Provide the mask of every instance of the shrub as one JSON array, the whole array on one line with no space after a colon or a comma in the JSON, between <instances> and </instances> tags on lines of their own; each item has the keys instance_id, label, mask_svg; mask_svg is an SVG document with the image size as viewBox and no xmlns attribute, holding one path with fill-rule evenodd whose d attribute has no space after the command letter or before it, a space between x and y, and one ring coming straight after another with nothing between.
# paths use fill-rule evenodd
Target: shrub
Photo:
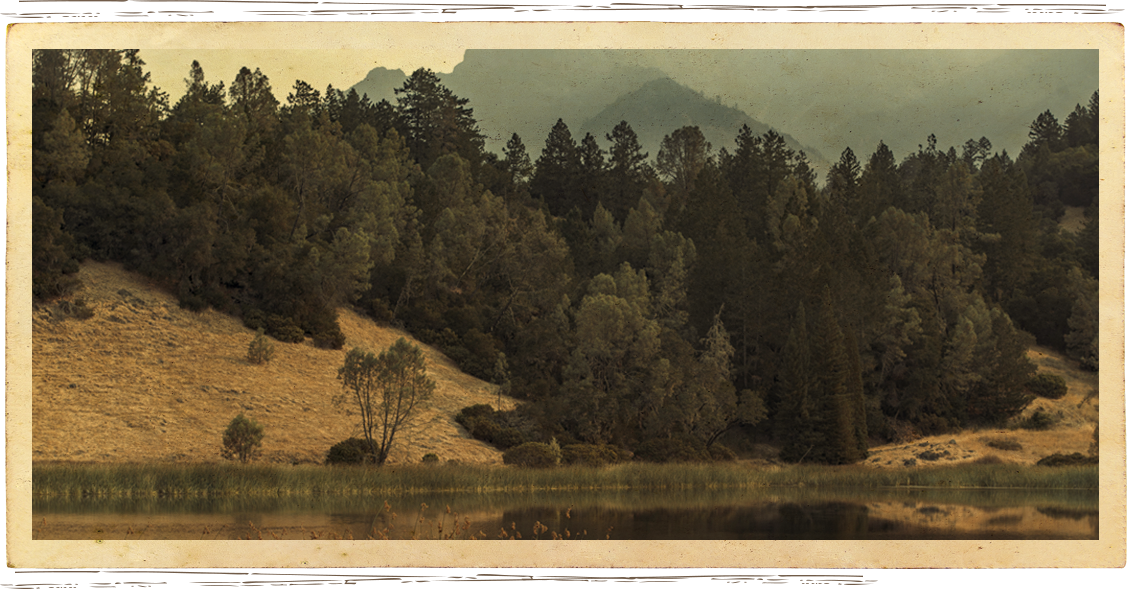
<instances>
[{"instance_id":1,"label":"shrub","mask_svg":"<svg viewBox=\"0 0 1127 589\"><path fill-rule=\"evenodd\" d=\"M244 310L243 315L243 323L247 328L257 330L266 328L267 324L266 316L260 309L254 308L249 308Z\"/></svg>"},{"instance_id":2,"label":"shrub","mask_svg":"<svg viewBox=\"0 0 1127 589\"><path fill-rule=\"evenodd\" d=\"M493 369L497 362L498 352L498 346L493 337L476 329L470 329L461 337L461 346L465 351L466 356L459 361L459 366L467 373L484 380L489 380L492 375Z\"/></svg>"},{"instance_id":3,"label":"shrub","mask_svg":"<svg viewBox=\"0 0 1127 589\"><path fill-rule=\"evenodd\" d=\"M247 359L251 364L263 364L271 360L275 351L274 346L265 335L264 329L259 328L255 337L248 346Z\"/></svg>"},{"instance_id":4,"label":"shrub","mask_svg":"<svg viewBox=\"0 0 1127 589\"><path fill-rule=\"evenodd\" d=\"M1041 408L1038 408L1028 417L1018 423L1019 428L1033 430L1045 430L1049 429L1055 425L1059 419L1042 410Z\"/></svg>"},{"instance_id":5,"label":"shrub","mask_svg":"<svg viewBox=\"0 0 1127 589\"><path fill-rule=\"evenodd\" d=\"M726 446L716 443L713 444L713 445L707 448L709 455L713 461L724 462L730 462L734 461L738 458L735 452Z\"/></svg>"},{"instance_id":6,"label":"shrub","mask_svg":"<svg viewBox=\"0 0 1127 589\"><path fill-rule=\"evenodd\" d=\"M290 343L301 343L305 337L304 331L294 323L292 319L278 315L272 314L266 317L266 323L265 332L272 337L280 341Z\"/></svg>"},{"instance_id":7,"label":"shrub","mask_svg":"<svg viewBox=\"0 0 1127 589\"><path fill-rule=\"evenodd\" d=\"M462 409L455 417L455 421L463 426L474 438L493 445L502 450L518 446L529 441L519 428L511 425L518 418L511 413L496 412L489 404L476 404Z\"/></svg>"},{"instance_id":8,"label":"shrub","mask_svg":"<svg viewBox=\"0 0 1127 589\"><path fill-rule=\"evenodd\" d=\"M1066 455L1055 453L1039 460L1036 464L1039 466L1048 466L1052 467L1057 466L1090 465L1099 465L1098 457L1094 456L1087 456L1078 452Z\"/></svg>"},{"instance_id":9,"label":"shrub","mask_svg":"<svg viewBox=\"0 0 1127 589\"><path fill-rule=\"evenodd\" d=\"M208 308L208 303L203 297L196 293L182 288L177 296L180 309L181 308L196 313L200 313Z\"/></svg>"},{"instance_id":10,"label":"shrub","mask_svg":"<svg viewBox=\"0 0 1127 589\"><path fill-rule=\"evenodd\" d=\"M250 461L257 453L264 437L264 427L240 413L230 422L223 435L223 444L222 457L229 459L236 459L244 463Z\"/></svg>"},{"instance_id":11,"label":"shrub","mask_svg":"<svg viewBox=\"0 0 1127 589\"><path fill-rule=\"evenodd\" d=\"M434 453L427 453L422 457L421 462L424 464L429 464L431 465L439 463L439 457Z\"/></svg>"},{"instance_id":12,"label":"shrub","mask_svg":"<svg viewBox=\"0 0 1127 589\"><path fill-rule=\"evenodd\" d=\"M67 316L82 320L88 319L93 317L95 313L93 308L88 307L84 298L76 298L73 302L68 300L62 300L57 304L57 308L63 316Z\"/></svg>"},{"instance_id":13,"label":"shrub","mask_svg":"<svg viewBox=\"0 0 1127 589\"><path fill-rule=\"evenodd\" d=\"M993 438L985 441L985 444L990 447L1006 451L1019 451L1023 449L1023 446L1018 442L1010 438Z\"/></svg>"},{"instance_id":14,"label":"shrub","mask_svg":"<svg viewBox=\"0 0 1127 589\"><path fill-rule=\"evenodd\" d=\"M484 417L491 417L495 411L489 404L478 404L466 407L460 410L455 419L458 423L463 425L468 430L472 429L472 426L466 424L468 420Z\"/></svg>"},{"instance_id":15,"label":"shrub","mask_svg":"<svg viewBox=\"0 0 1127 589\"><path fill-rule=\"evenodd\" d=\"M675 462L705 462L711 459L707 452L698 441L686 437L678 437L674 438L656 438L647 440L638 445L634 451L634 457L639 460L658 463Z\"/></svg>"},{"instance_id":16,"label":"shrub","mask_svg":"<svg viewBox=\"0 0 1127 589\"><path fill-rule=\"evenodd\" d=\"M617 449L611 445L578 443L563 446L561 450L561 458L563 463L591 466L602 466L615 463L619 460L619 454Z\"/></svg>"},{"instance_id":17,"label":"shrub","mask_svg":"<svg viewBox=\"0 0 1127 589\"><path fill-rule=\"evenodd\" d=\"M331 447L326 456L325 462L327 465L348 464L359 464L364 462L370 451L367 441L360 438L349 438L349 439L339 442Z\"/></svg>"},{"instance_id":18,"label":"shrub","mask_svg":"<svg viewBox=\"0 0 1127 589\"><path fill-rule=\"evenodd\" d=\"M367 314L372 320L379 323L388 324L394 322L395 318L394 312L387 301L381 298L370 299L367 305Z\"/></svg>"},{"instance_id":19,"label":"shrub","mask_svg":"<svg viewBox=\"0 0 1127 589\"><path fill-rule=\"evenodd\" d=\"M506 449L518 446L528 441L524 435L517 429L513 427L500 427L496 435L491 442L493 444L500 449Z\"/></svg>"},{"instance_id":20,"label":"shrub","mask_svg":"<svg viewBox=\"0 0 1127 589\"><path fill-rule=\"evenodd\" d=\"M335 310L327 308L319 308L311 313L303 322L303 326L310 335L314 346L324 349L342 349L346 341L345 337L339 325L339 316Z\"/></svg>"},{"instance_id":21,"label":"shrub","mask_svg":"<svg viewBox=\"0 0 1127 589\"><path fill-rule=\"evenodd\" d=\"M1037 396L1050 399L1059 399L1063 397L1067 394L1068 388L1065 379L1059 375L1042 373L1036 373L1029 381L1027 385L1027 390L1031 393Z\"/></svg>"},{"instance_id":22,"label":"shrub","mask_svg":"<svg viewBox=\"0 0 1127 589\"><path fill-rule=\"evenodd\" d=\"M503 450L521 445L527 441L522 433L517 429L513 427L499 425L492 421L483 420L476 423L472 433L475 438L491 444Z\"/></svg>"},{"instance_id":23,"label":"shrub","mask_svg":"<svg viewBox=\"0 0 1127 589\"><path fill-rule=\"evenodd\" d=\"M323 349L342 349L347 340L338 325L332 329L327 331L313 332L312 339L314 346Z\"/></svg>"},{"instance_id":24,"label":"shrub","mask_svg":"<svg viewBox=\"0 0 1127 589\"><path fill-rule=\"evenodd\" d=\"M548 444L537 442L528 442L510 449L503 453L503 463L509 465L531 468L548 468L556 466L559 462L561 457L560 452L555 450Z\"/></svg>"},{"instance_id":25,"label":"shrub","mask_svg":"<svg viewBox=\"0 0 1127 589\"><path fill-rule=\"evenodd\" d=\"M950 456L950 452L947 450L942 450L941 452L937 452L932 450L927 450L917 455L917 458L927 461L937 461L941 458Z\"/></svg>"}]
</instances>

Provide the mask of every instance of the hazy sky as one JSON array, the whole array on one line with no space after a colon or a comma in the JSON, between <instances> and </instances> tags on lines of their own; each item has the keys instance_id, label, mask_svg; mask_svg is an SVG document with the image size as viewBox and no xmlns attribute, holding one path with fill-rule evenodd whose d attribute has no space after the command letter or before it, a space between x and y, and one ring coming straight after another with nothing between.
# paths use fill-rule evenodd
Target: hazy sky
<instances>
[{"instance_id":1,"label":"hazy sky","mask_svg":"<svg viewBox=\"0 0 1127 589\"><path fill-rule=\"evenodd\" d=\"M208 79L213 82L222 81L228 86L242 67L259 68L269 78L277 98L283 102L297 79L308 82L315 88L322 91L330 84L338 88L347 88L362 80L369 71L378 66L410 72L420 67L426 67L438 72L450 72L457 63L461 62L464 50L449 50L421 47L417 45L377 49L307 50L242 50L216 49L210 50L144 49L140 52L151 73L154 84L171 95L173 102L183 93L186 78L193 60L199 61Z\"/></svg>"},{"instance_id":2,"label":"hazy sky","mask_svg":"<svg viewBox=\"0 0 1127 589\"><path fill-rule=\"evenodd\" d=\"M1062 123L1076 103L1084 103L1098 87L1098 51L1088 50L676 50L621 51L623 64L661 68L674 80L731 105L821 151L832 162L848 145L864 160L883 139L899 160L925 142L928 134L935 133L942 148L986 135L997 150L1007 149L1014 157L1027 138L1028 126L1040 112L1050 108ZM260 68L270 78L276 97L282 102L298 78L321 90L330 84L343 90L358 82L375 66L409 71L426 66L439 73L450 72L462 60L464 52L423 48L418 45L377 49L317 51L142 50L155 84L170 94L173 102L180 96L191 60L199 60L209 80L231 83L240 67ZM538 145L542 138L526 138L528 145Z\"/></svg>"}]
</instances>

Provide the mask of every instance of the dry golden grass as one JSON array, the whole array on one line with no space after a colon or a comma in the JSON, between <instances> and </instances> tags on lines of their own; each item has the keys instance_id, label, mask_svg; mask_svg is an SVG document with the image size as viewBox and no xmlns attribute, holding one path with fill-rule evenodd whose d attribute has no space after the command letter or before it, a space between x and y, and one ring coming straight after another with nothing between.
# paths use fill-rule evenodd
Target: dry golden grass
<instances>
[{"instance_id":1,"label":"dry golden grass","mask_svg":"<svg viewBox=\"0 0 1127 589\"><path fill-rule=\"evenodd\" d=\"M330 445L357 433L355 417L345 416L332 400L341 391L336 376L345 351L320 350L309 344L275 343L276 356L264 366L248 363L245 350L255 335L237 319L211 310L196 314L179 308L175 298L114 264L85 263L80 274L85 287L79 294L96 312L89 320L61 319L53 306L36 309L33 319L33 459L37 461L119 462L218 462L221 435L229 420L241 412L267 427L260 462L321 462ZM1034 347L1029 354L1042 371L1063 375L1070 389L1060 400L1035 399L1023 416L1039 408L1059 418L1059 424L1047 431L1008 429L967 431L872 448L865 464L880 468L904 468L905 462L929 450L944 455L936 461L917 460L917 466L955 464L993 455L1011 463L1030 464L1052 453L1087 452L1098 416L1097 374L1081 370L1076 363L1048 349ZM429 374L438 384L434 397L414 427L401 436L389 460L394 463L417 463L426 452L464 463L500 464L502 454L490 445L473 439L452 419L459 408L478 403L497 404L496 387L465 374L437 350L421 344L427 357ZM357 345L380 351L408 333L376 324L344 308L339 321L348 340L345 350ZM1019 442L1021 451L1003 451L986 444L997 437ZM511 408L515 401L503 397L504 408Z\"/></svg>"},{"instance_id":2,"label":"dry golden grass","mask_svg":"<svg viewBox=\"0 0 1127 589\"><path fill-rule=\"evenodd\" d=\"M1074 233L1079 233L1084 227L1087 221L1084 215L1084 207L1065 207L1065 211L1064 215L1059 222L1062 229L1070 231Z\"/></svg>"},{"instance_id":3,"label":"dry golden grass","mask_svg":"<svg viewBox=\"0 0 1127 589\"><path fill-rule=\"evenodd\" d=\"M275 357L265 365L250 364L245 355L254 334L237 319L211 310L200 313L180 309L175 298L114 264L84 263L80 275L85 287L78 293L96 312L89 320L62 319L52 305L36 309L33 318L33 395L32 454L35 461L126 462L218 462L222 430L240 412L266 426L260 462L321 462L330 445L358 433L356 418L344 415L332 399L341 391L336 376L346 350L359 345L379 352L407 333L376 324L344 308L339 321L347 340L344 350L320 350L309 344L275 343ZM497 404L496 387L460 372L452 362L435 349L419 344L425 352L430 377L437 382L436 392L414 427L401 435L388 461L395 463L417 463L425 453L436 453L441 459L472 463L501 463L499 450L471 438L452 418L461 407L478 403Z\"/></svg>"},{"instance_id":4,"label":"dry golden grass","mask_svg":"<svg viewBox=\"0 0 1127 589\"><path fill-rule=\"evenodd\" d=\"M916 466L951 464L973 461L989 455L1014 464L1033 464L1042 458L1055 453L1068 454L1075 452L1087 454L1098 419L1098 374L1080 369L1078 363L1052 350L1035 345L1028 353L1030 360L1043 372L1062 376L1068 386L1068 392L1063 398L1056 400L1037 398L1025 409L1019 419L1028 416L1038 409L1058 418L1057 424L1049 430L1041 431L1018 429L984 429L927 437L904 444L897 444L870 448L870 458L864 464L884 468L899 468L904 466L904 461L916 458ZM987 445L992 440L1006 440L1021 444L1021 450L1003 450ZM918 460L918 455L929 450L938 454L949 453L935 461Z\"/></svg>"}]
</instances>

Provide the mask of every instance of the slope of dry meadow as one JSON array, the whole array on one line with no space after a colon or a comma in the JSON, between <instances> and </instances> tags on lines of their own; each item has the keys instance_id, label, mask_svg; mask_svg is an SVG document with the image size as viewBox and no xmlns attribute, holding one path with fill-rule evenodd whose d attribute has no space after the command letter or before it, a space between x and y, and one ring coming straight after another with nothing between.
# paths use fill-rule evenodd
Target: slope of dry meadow
<instances>
[{"instance_id":1,"label":"slope of dry meadow","mask_svg":"<svg viewBox=\"0 0 1127 589\"><path fill-rule=\"evenodd\" d=\"M240 412L266 426L261 462L320 462L331 445L358 433L358 421L332 402L342 389L336 375L347 350L358 345L379 352L409 333L378 325L345 308L340 311L340 323L347 340L344 350L322 350L306 344L275 343L275 358L263 366L246 361L247 346L255 335L235 318L210 310L198 314L179 308L176 299L116 265L87 262L79 272L84 288L78 293L96 313L88 320L64 319L53 305L35 309L33 319L33 460L95 462L219 462L222 434L228 422ZM443 461L500 463L500 451L471 437L452 419L460 408L477 403L498 404L495 386L460 372L450 360L433 348L420 344L426 355L428 374L438 384L434 396L413 427L400 437L390 457L390 462L413 463L432 451Z\"/></svg>"},{"instance_id":2,"label":"slope of dry meadow","mask_svg":"<svg viewBox=\"0 0 1127 589\"><path fill-rule=\"evenodd\" d=\"M33 317L33 460L89 462L219 462L222 432L233 417L242 412L267 428L260 461L282 463L320 463L331 444L358 434L357 419L332 402L341 390L336 374L346 352L275 342L276 356L266 365L252 365L246 359L247 346L255 334L234 318L211 310L196 314L179 308L175 298L116 265L87 262L80 271L84 288L78 293L96 312L90 320L63 318L55 304L37 307ZM1036 399L1023 415L1040 408L1059 419L1049 431L1009 429L965 431L872 448L864 464L877 468L900 468L969 462L988 456L1018 464L1031 464L1052 453L1087 453L1098 418L1097 374L1081 370L1074 362L1050 350L1034 346L1028 354L1041 370L1065 376L1070 392L1060 400ZM428 375L438 383L435 395L422 412L416 426L402 434L389 459L394 463L417 463L425 453L436 453L442 461L500 464L500 451L471 437L452 419L460 408L477 403L498 404L496 387L463 373L439 351L419 343L427 357ZM347 339L346 350L359 345L378 352L408 333L380 325L342 308L339 321ZM502 408L511 408L514 400L503 397Z\"/></svg>"}]
</instances>

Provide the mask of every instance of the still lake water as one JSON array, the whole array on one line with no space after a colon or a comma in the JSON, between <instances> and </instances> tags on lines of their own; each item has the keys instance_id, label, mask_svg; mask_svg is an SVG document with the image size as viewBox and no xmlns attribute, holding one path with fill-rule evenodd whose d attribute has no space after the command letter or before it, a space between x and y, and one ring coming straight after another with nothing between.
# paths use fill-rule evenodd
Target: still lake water
<instances>
[{"instance_id":1,"label":"still lake water","mask_svg":"<svg viewBox=\"0 0 1127 589\"><path fill-rule=\"evenodd\" d=\"M787 489L663 491L571 492L416 495L389 497L330 497L326 498L83 500L33 499L33 539L151 539L158 540L225 539L434 539L454 533L460 539L472 533L485 540L519 535L520 539L573 538L627 540L719 540L1098 539L1098 491L979 489Z\"/></svg>"}]
</instances>

